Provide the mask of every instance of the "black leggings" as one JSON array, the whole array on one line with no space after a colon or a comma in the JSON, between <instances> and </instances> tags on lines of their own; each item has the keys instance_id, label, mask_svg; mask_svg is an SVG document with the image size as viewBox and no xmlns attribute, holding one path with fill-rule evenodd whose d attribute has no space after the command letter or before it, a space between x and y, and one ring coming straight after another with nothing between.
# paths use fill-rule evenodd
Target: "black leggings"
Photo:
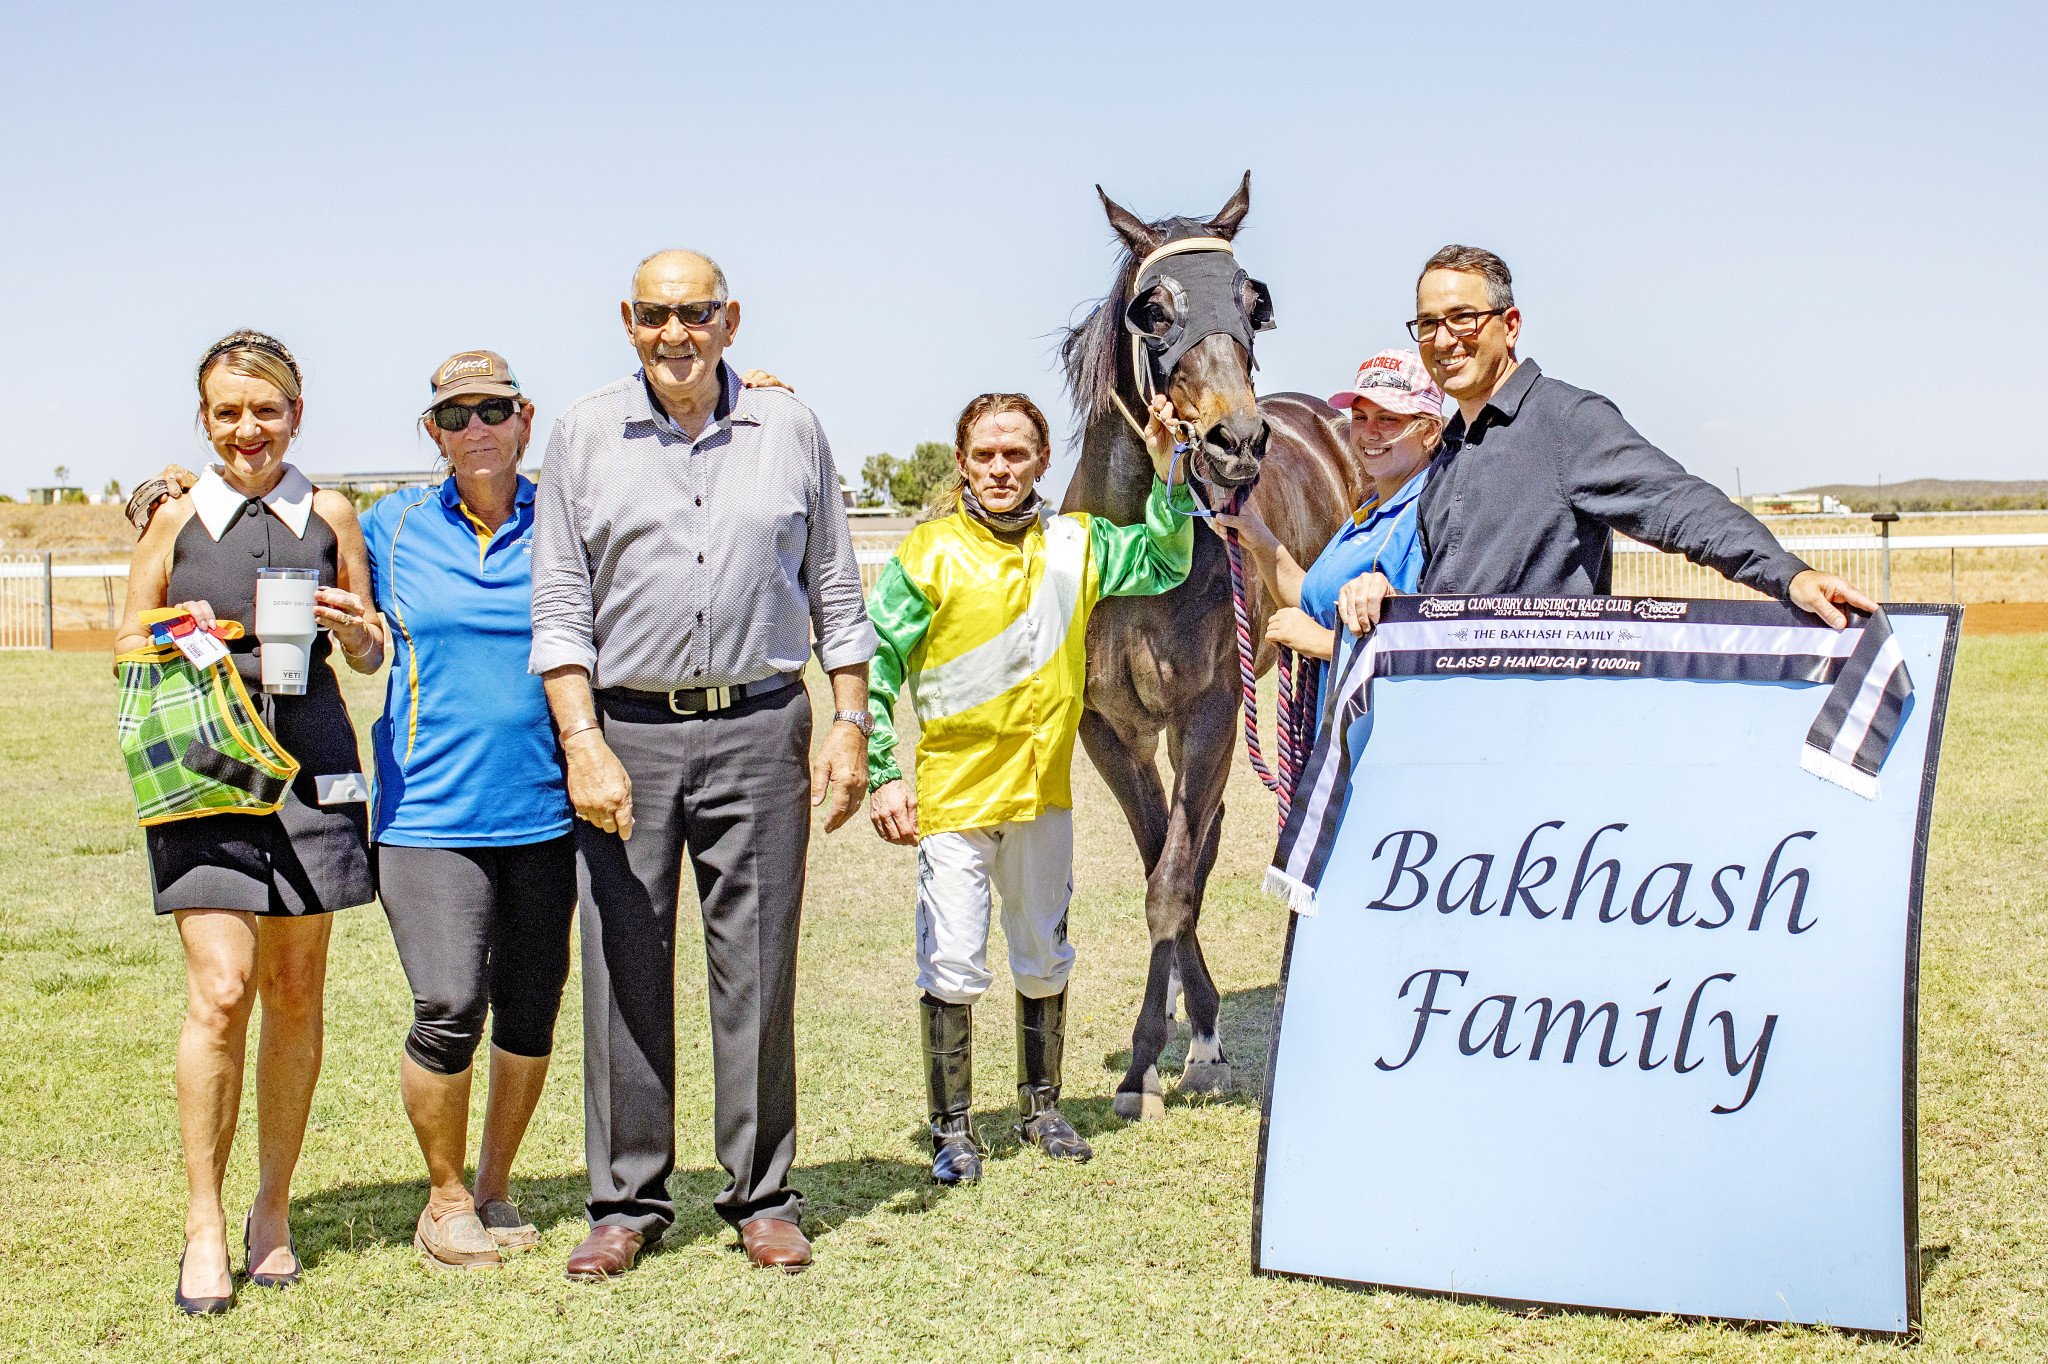
<instances>
[{"instance_id":1,"label":"black leggings","mask_svg":"<svg viewBox=\"0 0 2048 1364\"><path fill-rule=\"evenodd\" d=\"M569 931L576 899L573 837L566 835L541 843L501 847L433 848L378 844L379 891L415 1001L415 1018L405 1045L407 1053L428 1071L451 1076L468 1069L481 1038L487 1009L493 1019L492 1044L523 1057L548 1057L570 963Z\"/></svg>"}]
</instances>

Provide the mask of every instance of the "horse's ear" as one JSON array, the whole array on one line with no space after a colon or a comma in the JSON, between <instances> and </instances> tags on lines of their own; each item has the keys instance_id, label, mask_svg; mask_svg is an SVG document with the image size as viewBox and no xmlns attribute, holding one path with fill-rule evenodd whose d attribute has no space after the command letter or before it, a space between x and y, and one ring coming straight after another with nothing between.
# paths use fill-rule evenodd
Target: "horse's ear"
<instances>
[{"instance_id":1,"label":"horse's ear","mask_svg":"<svg viewBox=\"0 0 2048 1364\"><path fill-rule=\"evenodd\" d=\"M1137 256L1144 256L1160 244L1164 234L1155 231L1147 224L1109 198L1098 183L1096 188L1110 223L1127 247Z\"/></svg>"},{"instance_id":2,"label":"horse's ear","mask_svg":"<svg viewBox=\"0 0 2048 1364\"><path fill-rule=\"evenodd\" d=\"M1233 240L1249 208L1249 170L1247 170L1234 194L1210 221L1209 225L1214 234L1227 240Z\"/></svg>"}]
</instances>

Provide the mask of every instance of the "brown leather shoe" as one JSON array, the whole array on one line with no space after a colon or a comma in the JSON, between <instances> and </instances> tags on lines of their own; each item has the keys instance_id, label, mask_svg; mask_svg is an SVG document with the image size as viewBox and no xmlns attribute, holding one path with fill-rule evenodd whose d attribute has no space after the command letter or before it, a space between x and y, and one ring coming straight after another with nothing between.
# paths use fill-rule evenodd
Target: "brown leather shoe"
<instances>
[{"instance_id":1,"label":"brown leather shoe","mask_svg":"<svg viewBox=\"0 0 2048 1364\"><path fill-rule=\"evenodd\" d=\"M762 1217L746 1223L740 1228L742 1241L751 1264L760 1268L779 1268L789 1273L800 1272L812 1263L811 1245L794 1222L772 1217Z\"/></svg>"},{"instance_id":2,"label":"brown leather shoe","mask_svg":"<svg viewBox=\"0 0 2048 1364\"><path fill-rule=\"evenodd\" d=\"M598 1225L569 1256L565 1269L567 1279L580 1282L597 1282L622 1275L634 1267L645 1241L640 1233L615 1225Z\"/></svg>"}]
</instances>

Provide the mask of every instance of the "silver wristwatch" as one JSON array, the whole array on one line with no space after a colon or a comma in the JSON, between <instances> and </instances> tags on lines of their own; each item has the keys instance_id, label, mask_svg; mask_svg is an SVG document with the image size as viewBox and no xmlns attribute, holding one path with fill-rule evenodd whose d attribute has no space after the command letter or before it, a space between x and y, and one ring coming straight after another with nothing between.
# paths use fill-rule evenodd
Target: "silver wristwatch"
<instances>
[{"instance_id":1,"label":"silver wristwatch","mask_svg":"<svg viewBox=\"0 0 2048 1364\"><path fill-rule=\"evenodd\" d=\"M852 724L865 736L872 736L874 725L872 714L869 710L850 711L841 710L834 712L833 718L834 722L846 722Z\"/></svg>"}]
</instances>

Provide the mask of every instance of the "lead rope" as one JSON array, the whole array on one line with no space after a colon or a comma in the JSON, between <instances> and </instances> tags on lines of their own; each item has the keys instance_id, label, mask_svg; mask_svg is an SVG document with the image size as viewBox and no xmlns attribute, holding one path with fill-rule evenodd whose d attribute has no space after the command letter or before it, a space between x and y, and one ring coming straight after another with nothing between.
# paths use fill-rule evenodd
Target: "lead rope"
<instances>
[{"instance_id":1,"label":"lead rope","mask_svg":"<svg viewBox=\"0 0 2048 1364\"><path fill-rule=\"evenodd\" d=\"M1225 530L1241 686L1244 730L1248 760L1264 786L1275 794L1279 828L1284 831L1291 811L1292 795L1312 740L1312 724L1305 713L1312 691L1307 685L1308 662L1283 645L1277 649L1276 773L1265 762L1258 730L1255 659L1245 592L1241 548L1236 530ZM1180 459L1193 447L1192 438L1177 439L1167 478L1167 497L1170 506ZM1232 494L1227 510L1235 515L1248 493L1241 487ZM1142 440L1143 431L1117 396L1117 404ZM1214 515L1206 509L1192 508L1186 514L1199 517Z\"/></svg>"},{"instance_id":2,"label":"lead rope","mask_svg":"<svg viewBox=\"0 0 2048 1364\"><path fill-rule=\"evenodd\" d=\"M1297 671L1302 662L1291 649L1279 645L1276 660L1277 687L1275 765L1278 775L1265 763L1258 728L1255 659L1245 592L1241 548L1235 530L1226 531L1242 697L1244 732L1248 760L1264 786L1275 794L1279 827L1284 831L1291 813L1292 797L1307 744L1299 702L1306 690L1297 686ZM1239 488L1229 502L1229 512L1235 515L1245 498L1245 489Z\"/></svg>"}]
</instances>

